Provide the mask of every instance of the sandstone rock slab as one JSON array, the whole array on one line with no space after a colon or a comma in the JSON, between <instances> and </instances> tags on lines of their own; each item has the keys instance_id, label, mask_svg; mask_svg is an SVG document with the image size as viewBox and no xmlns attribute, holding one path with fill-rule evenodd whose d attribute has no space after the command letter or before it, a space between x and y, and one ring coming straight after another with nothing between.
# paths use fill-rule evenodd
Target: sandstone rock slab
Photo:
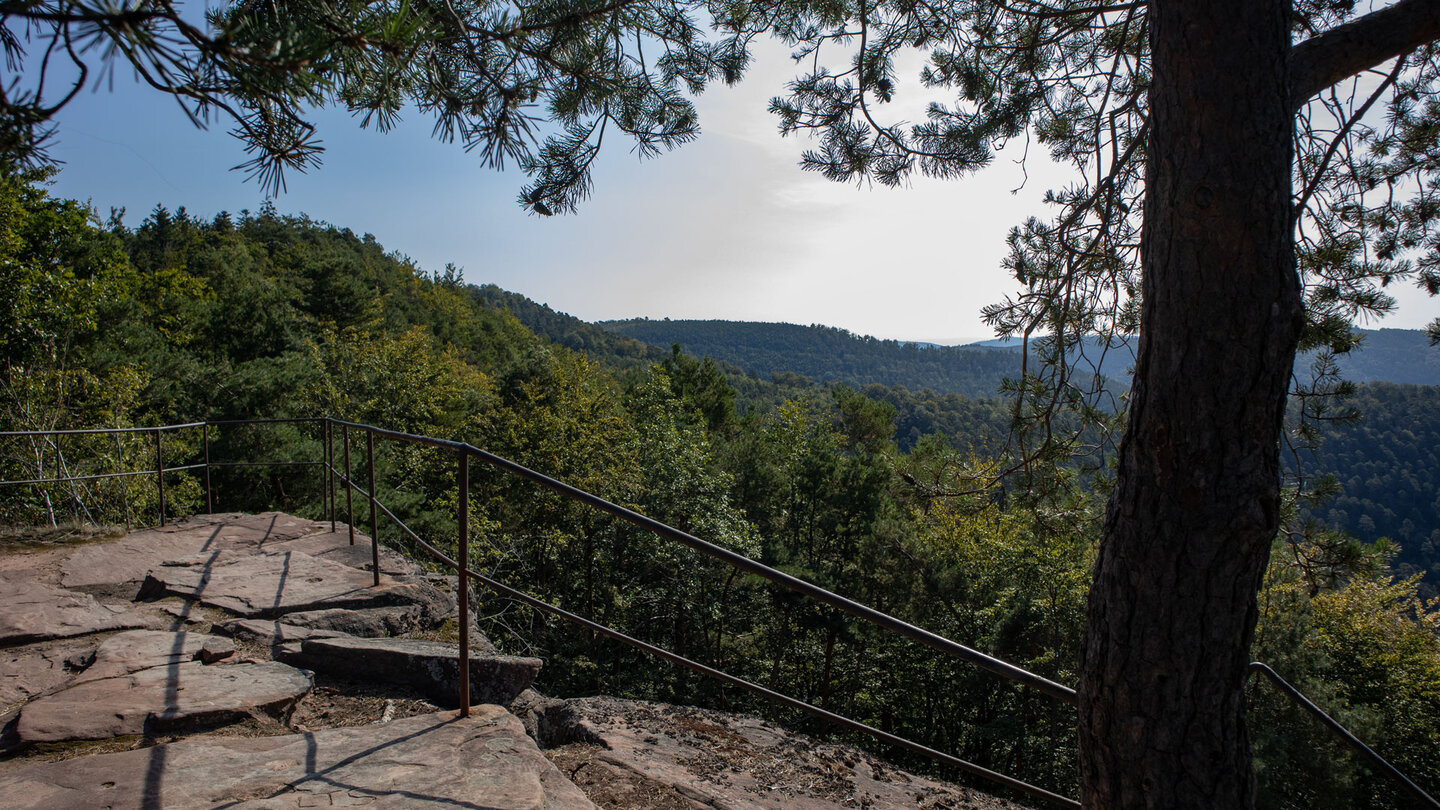
<instances>
[{"instance_id":1,"label":"sandstone rock slab","mask_svg":"<svg viewBox=\"0 0 1440 810\"><path fill-rule=\"evenodd\" d=\"M356 609L335 608L323 610L293 612L285 615L286 623L319 631L327 631L334 635L349 635L374 638L402 636L413 631L430 627L433 623L426 621L425 612L419 604L407 604L384 607Z\"/></svg>"},{"instance_id":2,"label":"sandstone rock slab","mask_svg":"<svg viewBox=\"0 0 1440 810\"><path fill-rule=\"evenodd\" d=\"M62 584L68 588L84 588L142 582L148 571L170 560L204 554L218 558L229 552L251 552L321 531L320 523L280 513L262 513L253 515L227 514L193 516L168 525L134 532L116 541L79 547L62 566Z\"/></svg>"},{"instance_id":3,"label":"sandstone rock slab","mask_svg":"<svg viewBox=\"0 0 1440 810\"><path fill-rule=\"evenodd\" d=\"M277 658L315 671L382 682L402 683L416 687L439 705L454 706L459 702L458 646L411 639L342 638L304 640L297 648L292 645L280 648ZM470 692L472 704L485 703L508 704L532 684L543 662L537 658L480 655L472 652L470 659Z\"/></svg>"},{"instance_id":4,"label":"sandstone rock slab","mask_svg":"<svg viewBox=\"0 0 1440 810\"><path fill-rule=\"evenodd\" d=\"M0 646L71 637L106 631L139 627L146 623L143 617L103 606L92 596L36 582L24 571L0 573Z\"/></svg>"},{"instance_id":5,"label":"sandstone rock slab","mask_svg":"<svg viewBox=\"0 0 1440 810\"><path fill-rule=\"evenodd\" d=\"M170 616L174 620L170 622L172 627L188 625L209 624L208 620L193 602L177 600L173 602L162 603L158 606L161 613Z\"/></svg>"},{"instance_id":6,"label":"sandstone rock slab","mask_svg":"<svg viewBox=\"0 0 1440 810\"><path fill-rule=\"evenodd\" d=\"M263 550L267 553L278 553L288 551L298 551L319 558L367 571L374 571L370 536L357 530L354 544L350 544L348 531L342 524L336 532L326 530L300 538L266 545ZM392 577L410 577L421 576L425 573L422 566L400 553L382 545L379 550L381 572Z\"/></svg>"},{"instance_id":7,"label":"sandstone rock slab","mask_svg":"<svg viewBox=\"0 0 1440 810\"><path fill-rule=\"evenodd\" d=\"M228 658L236 652L234 642L226 638L196 632L172 632L152 630L132 630L109 637L98 647L89 666L75 678L76 682L119 677L154 667L170 666L198 660L208 664Z\"/></svg>"},{"instance_id":8,"label":"sandstone rock slab","mask_svg":"<svg viewBox=\"0 0 1440 810\"><path fill-rule=\"evenodd\" d=\"M425 622L438 625L453 610L453 601L424 582L399 582L383 577L380 586L373 586L373 574L292 550L274 554L259 554L222 560L214 564L187 559L186 564L171 564L150 570L136 598L149 599L177 595L248 618L272 618L291 613L334 608L358 609L410 604L419 606Z\"/></svg>"},{"instance_id":9,"label":"sandstone rock slab","mask_svg":"<svg viewBox=\"0 0 1440 810\"><path fill-rule=\"evenodd\" d=\"M59 690L75 676L76 663L87 660L93 651L93 642L66 641L43 645L31 645L0 650L0 716L6 715L30 699Z\"/></svg>"},{"instance_id":10,"label":"sandstone rock slab","mask_svg":"<svg viewBox=\"0 0 1440 810\"><path fill-rule=\"evenodd\" d=\"M302 641L311 637L321 638L336 637L343 634L333 631L303 627L275 620L245 619L235 619L215 624L214 629L242 640L255 641L275 645Z\"/></svg>"},{"instance_id":11,"label":"sandstone rock slab","mask_svg":"<svg viewBox=\"0 0 1440 810\"><path fill-rule=\"evenodd\" d=\"M312 687L310 675L278 662L209 666L196 662L145 669L123 676L86 681L34 701L22 708L15 730L21 744L62 741L106 739L129 734L160 733L173 728L225 722L260 712L280 716Z\"/></svg>"},{"instance_id":12,"label":"sandstone rock slab","mask_svg":"<svg viewBox=\"0 0 1440 810\"><path fill-rule=\"evenodd\" d=\"M582 789L599 790L622 801L626 790L640 795L669 794L675 807L738 810L839 810L858 807L881 808L943 807L970 810L1020 810L1018 806L974 790L907 773L850 746L820 742L748 716L693 708L607 698L584 698L565 701L564 707L546 707L541 722L543 740L578 740L546 752Z\"/></svg>"},{"instance_id":13,"label":"sandstone rock slab","mask_svg":"<svg viewBox=\"0 0 1440 810\"><path fill-rule=\"evenodd\" d=\"M451 712L400 719L381 725L333 729L282 737L194 739L136 750L28 766L0 774L0 795L11 810L72 807L136 810L161 807L173 810L289 808L362 805L373 810L443 807L486 808L493 810L595 810L595 806L538 751L515 718L496 706L480 706L466 719Z\"/></svg>"}]
</instances>

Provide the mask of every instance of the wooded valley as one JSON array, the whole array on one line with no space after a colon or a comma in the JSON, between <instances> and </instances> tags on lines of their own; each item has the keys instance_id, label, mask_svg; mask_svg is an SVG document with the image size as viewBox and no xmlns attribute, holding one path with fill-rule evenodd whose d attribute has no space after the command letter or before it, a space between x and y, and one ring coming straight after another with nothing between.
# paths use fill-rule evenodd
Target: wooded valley
<instances>
[{"instance_id":1,"label":"wooded valley","mask_svg":"<svg viewBox=\"0 0 1440 810\"><path fill-rule=\"evenodd\" d=\"M620 336L499 289L468 284L453 266L431 274L366 235L267 208L202 218L158 207L137 225L100 221L82 203L50 198L41 179L0 181L0 430L151 425L199 420L324 415L468 442L1062 683L1074 684L1091 571L1109 479L1104 457L1028 466L997 480L995 471L1016 465L1006 400L869 376L857 355L853 378L833 380L780 364L788 352L774 347L769 374L750 374L734 362ZM1075 792L1074 710L923 650L517 481L478 471L472 481L472 564L536 596L700 661L1057 791ZM1432 793L1439 792L1440 603L1426 600L1440 580L1440 388L1370 382L1349 397L1359 423L1321 423L1318 443L1295 454L1306 482L1272 551L1253 658L1268 662ZM605 693L768 713L817 734L827 729L495 598L484 598L485 630L505 651L543 656L543 689L558 695ZM1393 790L1260 683L1248 692L1263 807L1401 807ZM0 524L75 520L134 526L152 521L159 494L145 476L63 486L9 487L0 492ZM457 491L450 460L414 448L386 447L379 456L380 497L422 535L453 550ZM0 477L11 480L144 467L154 461L146 441L74 436L56 441L3 439ZM217 478L218 509L319 513L319 481L308 469L239 468ZM314 460L318 437L298 426L218 429L211 453L226 459ZM166 488L172 511L205 508L196 477L178 473ZM976 381L1015 373L1013 352L975 362ZM892 346L920 367L949 350ZM199 447L195 437L177 438L168 451L181 458ZM820 330L826 339L884 343Z\"/></svg>"}]
</instances>

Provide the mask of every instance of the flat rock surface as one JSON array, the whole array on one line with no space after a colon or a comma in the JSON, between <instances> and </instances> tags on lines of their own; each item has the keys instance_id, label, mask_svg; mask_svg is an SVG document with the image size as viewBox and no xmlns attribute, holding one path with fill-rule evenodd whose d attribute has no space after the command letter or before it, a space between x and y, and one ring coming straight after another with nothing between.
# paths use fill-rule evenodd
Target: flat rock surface
<instances>
[{"instance_id":1,"label":"flat rock surface","mask_svg":"<svg viewBox=\"0 0 1440 810\"><path fill-rule=\"evenodd\" d=\"M137 531L115 541L78 547L64 564L62 570L62 584L68 588L81 588L142 582L149 570L169 560L205 554L218 558L228 552L252 552L321 531L327 525L281 513L263 513L254 515L226 514L193 516L166 526Z\"/></svg>"},{"instance_id":2,"label":"flat rock surface","mask_svg":"<svg viewBox=\"0 0 1440 810\"><path fill-rule=\"evenodd\" d=\"M71 637L104 631L139 627L145 625L145 620L137 615L103 606L92 596L62 589L35 581L29 571L19 570L0 573L0 646Z\"/></svg>"},{"instance_id":3,"label":"flat rock surface","mask_svg":"<svg viewBox=\"0 0 1440 810\"><path fill-rule=\"evenodd\" d=\"M383 577L380 587L373 586L373 574L293 550L270 554L255 554L212 562L192 557L150 570L140 591L142 598L177 595L248 618L271 618L294 612L332 608L367 608L403 604L419 604L438 621L448 614L449 602L442 593L422 582L399 582Z\"/></svg>"},{"instance_id":4,"label":"flat rock surface","mask_svg":"<svg viewBox=\"0 0 1440 810\"><path fill-rule=\"evenodd\" d=\"M267 553L297 551L362 570L373 570L373 555L370 537L358 531L354 536L355 542L351 545L348 529L342 525L334 532L329 531L328 527L314 534L283 542L266 544L263 549ZM382 574L398 577L418 576L423 574L424 568L402 555L382 545L378 551Z\"/></svg>"},{"instance_id":5,"label":"flat rock surface","mask_svg":"<svg viewBox=\"0 0 1440 810\"><path fill-rule=\"evenodd\" d=\"M145 669L123 676L86 681L30 703L21 710L15 731L21 743L106 739L129 734L155 733L192 724L206 724L233 720L257 712L275 715L287 710L312 687L310 676L279 662L210 665L195 662Z\"/></svg>"},{"instance_id":6,"label":"flat rock surface","mask_svg":"<svg viewBox=\"0 0 1440 810\"><path fill-rule=\"evenodd\" d=\"M704 810L841 810L845 808L948 808L972 810L1020 810L1017 806L973 790L903 772L850 746L818 742L803 735L790 733L757 718L700 709L602 697L567 700L561 710L547 709L544 736L562 739L568 734L581 740L547 751L547 755L603 808L647 807Z\"/></svg>"},{"instance_id":7,"label":"flat rock surface","mask_svg":"<svg viewBox=\"0 0 1440 810\"><path fill-rule=\"evenodd\" d=\"M43 645L31 645L0 650L0 716L7 715L24 702L41 695L56 691L74 678L74 671L67 661L87 659L94 647L93 642L72 641L63 643Z\"/></svg>"},{"instance_id":8,"label":"flat rock surface","mask_svg":"<svg viewBox=\"0 0 1440 810\"><path fill-rule=\"evenodd\" d=\"M339 637L335 638L313 638L303 641L297 650L293 647L282 648L276 657L310 669L378 681L404 683L417 688L442 705L458 704L458 646L436 642L409 639ZM470 657L470 694L472 703L508 704L532 684L543 663L537 658L484 655L472 651Z\"/></svg>"},{"instance_id":9,"label":"flat rock surface","mask_svg":"<svg viewBox=\"0 0 1440 810\"><path fill-rule=\"evenodd\" d=\"M117 634L105 640L98 648L90 665L75 678L77 682L118 677L154 667L168 666L198 660L208 663L228 658L235 653L235 645L231 639L195 632L171 632L151 630L133 630Z\"/></svg>"},{"instance_id":10,"label":"flat rock surface","mask_svg":"<svg viewBox=\"0 0 1440 810\"><path fill-rule=\"evenodd\" d=\"M417 716L379 724L276 737L194 739L142 749L0 771L0 794L6 807L14 810L50 808L112 808L118 810L239 808L243 809L362 806L376 809L453 807L492 810L592 810L596 807L539 752L516 718L495 706L479 706L464 720L452 712Z\"/></svg>"}]
</instances>

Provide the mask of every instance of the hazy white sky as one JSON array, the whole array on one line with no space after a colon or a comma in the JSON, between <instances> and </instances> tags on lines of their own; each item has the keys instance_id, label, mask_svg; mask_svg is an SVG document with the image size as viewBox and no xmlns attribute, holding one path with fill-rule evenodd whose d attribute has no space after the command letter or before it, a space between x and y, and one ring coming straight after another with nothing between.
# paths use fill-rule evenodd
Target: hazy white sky
<instances>
[{"instance_id":1,"label":"hazy white sky","mask_svg":"<svg viewBox=\"0 0 1440 810\"><path fill-rule=\"evenodd\" d=\"M779 46L767 46L757 66L737 88L714 87L698 100L703 131L698 141L653 160L640 161L616 140L596 176L595 195L576 215L543 218L529 215L514 202L524 176L484 169L458 146L430 140L431 121L415 114L390 133L366 131L341 111L317 118L327 151L320 171L288 175L288 192L274 201L277 208L374 235L386 249L406 254L428 272L455 262L472 284L493 283L589 321L635 317L713 318L826 324L877 337L955 343L990 337L979 312L1015 286L1000 267L1007 230L1030 215L1044 215L1043 192L1068 182L1068 174L1032 148L1027 182L1010 149L989 170L968 179L942 182L918 178L905 190L836 184L797 168L804 138L781 138L765 105L796 72ZM127 208L126 224L137 225L156 205L185 206L198 217L261 207L263 193L230 168L246 158L222 122L208 131L194 130L174 103L125 79L110 89L82 93L62 114L54 155L65 162L54 193L91 201L103 217L112 206ZM1436 302L1405 290L1401 310L1381 325L1417 329L1436 315ZM913 122L924 99L911 99L892 114Z\"/></svg>"}]
</instances>

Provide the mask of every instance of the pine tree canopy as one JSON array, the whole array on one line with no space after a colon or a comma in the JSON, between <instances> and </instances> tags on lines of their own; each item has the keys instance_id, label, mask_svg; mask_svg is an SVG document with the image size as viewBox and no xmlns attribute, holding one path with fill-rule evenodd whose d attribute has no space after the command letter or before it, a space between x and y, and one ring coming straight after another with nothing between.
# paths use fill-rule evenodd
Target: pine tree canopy
<instances>
[{"instance_id":1,"label":"pine tree canopy","mask_svg":"<svg viewBox=\"0 0 1440 810\"><path fill-rule=\"evenodd\" d=\"M49 121L80 89L110 71L133 69L148 86L174 97L194 122L227 121L251 158L241 166L273 194L284 188L284 170L318 167L322 149L308 114L317 107L342 106L358 116L362 126L389 129L409 107L433 118L436 138L459 142L489 167L518 163L537 178L524 201L538 212L571 210L589 191L588 168L608 132L623 132L645 156L692 139L698 131L694 107L684 93L697 93L713 80L737 81L746 64L749 30L715 38L718 22L701 27L693 10L675 3L623 0L549 0L520 4L466 0L378 2L244 2L220 6L201 21L171 0L112 3L108 0L8 1L0 4L0 41L14 77L0 91L0 160L10 167L44 162L46 141L55 133Z\"/></svg>"}]
</instances>

